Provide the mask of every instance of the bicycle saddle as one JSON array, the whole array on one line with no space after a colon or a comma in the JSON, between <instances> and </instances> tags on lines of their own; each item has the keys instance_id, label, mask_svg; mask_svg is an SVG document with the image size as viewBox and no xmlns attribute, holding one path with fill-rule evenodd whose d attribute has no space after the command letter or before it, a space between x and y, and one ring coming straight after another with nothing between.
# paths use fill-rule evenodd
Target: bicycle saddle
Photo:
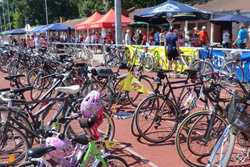
<instances>
[{"instance_id":1,"label":"bicycle saddle","mask_svg":"<svg viewBox=\"0 0 250 167\"><path fill-rule=\"evenodd\" d=\"M57 149L53 146L49 146L49 147L32 148L28 149L27 154L29 157L38 158L42 156L51 151L55 150Z\"/></svg>"},{"instance_id":2,"label":"bicycle saddle","mask_svg":"<svg viewBox=\"0 0 250 167\"><path fill-rule=\"evenodd\" d=\"M60 92L62 92L68 94L73 94L78 93L81 89L80 85L72 85L74 86L61 87L57 87L54 89Z\"/></svg>"},{"instance_id":3,"label":"bicycle saddle","mask_svg":"<svg viewBox=\"0 0 250 167\"><path fill-rule=\"evenodd\" d=\"M89 143L88 139L86 135L82 135L78 136L70 141L74 144L77 143L84 145L85 145Z\"/></svg>"},{"instance_id":4,"label":"bicycle saddle","mask_svg":"<svg viewBox=\"0 0 250 167\"><path fill-rule=\"evenodd\" d=\"M194 68L189 68L191 69L186 69L184 72L188 73L192 75L192 74L196 74L198 71L198 69Z\"/></svg>"}]
</instances>

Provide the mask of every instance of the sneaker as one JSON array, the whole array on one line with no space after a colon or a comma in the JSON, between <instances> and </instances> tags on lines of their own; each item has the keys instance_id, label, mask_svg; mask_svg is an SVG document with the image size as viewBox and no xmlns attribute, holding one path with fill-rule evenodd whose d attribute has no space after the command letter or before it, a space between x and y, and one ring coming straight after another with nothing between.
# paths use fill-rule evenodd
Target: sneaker
<instances>
[{"instance_id":1,"label":"sneaker","mask_svg":"<svg viewBox=\"0 0 250 167\"><path fill-rule=\"evenodd\" d=\"M168 72L167 77L170 78L171 78L171 76Z\"/></svg>"}]
</instances>

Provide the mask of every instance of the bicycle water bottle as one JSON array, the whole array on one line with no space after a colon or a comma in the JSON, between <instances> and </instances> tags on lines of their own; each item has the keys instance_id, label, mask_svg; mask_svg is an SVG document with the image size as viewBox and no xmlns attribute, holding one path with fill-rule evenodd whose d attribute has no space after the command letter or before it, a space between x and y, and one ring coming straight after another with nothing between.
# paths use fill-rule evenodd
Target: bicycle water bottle
<instances>
[{"instance_id":1,"label":"bicycle water bottle","mask_svg":"<svg viewBox=\"0 0 250 167\"><path fill-rule=\"evenodd\" d=\"M192 102L193 98L194 100L194 95L192 94L190 94L188 98L184 104L185 107L189 108L191 106Z\"/></svg>"}]
</instances>

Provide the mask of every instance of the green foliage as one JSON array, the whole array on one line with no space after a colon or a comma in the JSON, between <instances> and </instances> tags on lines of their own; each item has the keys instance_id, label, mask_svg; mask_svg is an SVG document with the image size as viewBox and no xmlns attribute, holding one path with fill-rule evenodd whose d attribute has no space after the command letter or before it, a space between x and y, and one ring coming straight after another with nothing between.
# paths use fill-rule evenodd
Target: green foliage
<instances>
[{"instance_id":1,"label":"green foliage","mask_svg":"<svg viewBox=\"0 0 250 167\"><path fill-rule=\"evenodd\" d=\"M8 14L7 7L7 1L8 1L10 12L10 22L12 28L24 28L25 24L29 24L32 26L38 25L42 25L46 24L45 5L45 0L3 0L0 2L0 6L1 24L4 31L4 18L5 18L6 29L8 30L9 26ZM114 4L115 0L47 0L48 13L48 17L49 23L59 22L59 17L66 17L67 20L82 17L88 17L96 11L104 15L109 9L114 8ZM157 5L166 1L167 0L121 0L122 5L121 5L123 9L129 9L133 7L141 8L145 8L150 7ZM190 2L196 0L176 0L182 2ZM2 13L2 6L4 6L4 17Z\"/></svg>"}]
</instances>

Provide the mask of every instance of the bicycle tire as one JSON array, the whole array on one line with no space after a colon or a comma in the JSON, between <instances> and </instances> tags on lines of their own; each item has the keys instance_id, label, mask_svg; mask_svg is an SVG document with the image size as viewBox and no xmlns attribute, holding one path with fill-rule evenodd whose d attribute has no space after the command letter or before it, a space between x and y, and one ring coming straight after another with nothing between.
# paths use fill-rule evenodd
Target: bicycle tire
<instances>
[{"instance_id":1,"label":"bicycle tire","mask_svg":"<svg viewBox=\"0 0 250 167\"><path fill-rule=\"evenodd\" d=\"M153 70L154 64L153 55L151 55L147 54L144 58L142 63L143 65L143 70L147 72L151 72Z\"/></svg>"},{"instance_id":2,"label":"bicycle tire","mask_svg":"<svg viewBox=\"0 0 250 167\"><path fill-rule=\"evenodd\" d=\"M151 95L143 100L140 104L136 109L135 114L136 114L135 119L136 126L139 133L144 139L150 142L155 143L160 143L165 141L170 138L174 134L176 130L178 125L177 118L177 111L172 101L168 99L167 99L162 95ZM159 111L163 109L165 111ZM147 122L149 122L148 125L147 127Z\"/></svg>"},{"instance_id":3,"label":"bicycle tire","mask_svg":"<svg viewBox=\"0 0 250 167\"><path fill-rule=\"evenodd\" d=\"M87 61L88 59L88 57L86 51L82 50L79 54L81 55L79 56L82 61Z\"/></svg>"},{"instance_id":4,"label":"bicycle tire","mask_svg":"<svg viewBox=\"0 0 250 167\"><path fill-rule=\"evenodd\" d=\"M223 70L229 72L229 76L225 76L226 84L230 86L238 86L238 83L236 81L230 80L228 79L232 76L235 76L242 84L244 77L244 73L242 68L235 62L228 62L228 64L227 62L223 68Z\"/></svg>"},{"instance_id":5,"label":"bicycle tire","mask_svg":"<svg viewBox=\"0 0 250 167\"><path fill-rule=\"evenodd\" d=\"M12 110L12 116L14 119L19 121L20 122L26 127L31 130L35 131L34 128L34 127L30 122L28 118L22 113L21 112L23 111L17 112L19 111ZM21 127L15 124L13 123L15 122L10 122L12 126L16 127L17 128L23 132L23 133L26 137L30 145L30 147L33 146L34 136L33 136L27 132L26 133L25 129L21 129ZM6 120L6 119L8 112L5 108L0 108L0 122L1 122L5 120Z\"/></svg>"},{"instance_id":6,"label":"bicycle tire","mask_svg":"<svg viewBox=\"0 0 250 167\"><path fill-rule=\"evenodd\" d=\"M20 67L17 71L17 74L21 74L25 76L21 77L18 77L18 82L22 87L26 87L29 86L28 79L27 81L27 76L30 70L29 68L24 68L20 69Z\"/></svg>"},{"instance_id":7,"label":"bicycle tire","mask_svg":"<svg viewBox=\"0 0 250 167\"><path fill-rule=\"evenodd\" d=\"M116 55L108 53L109 54L105 54L104 57L105 64L107 64L107 66L112 67L113 67L117 66L119 61L118 60ZM111 61L109 60L114 59Z\"/></svg>"},{"instance_id":8,"label":"bicycle tire","mask_svg":"<svg viewBox=\"0 0 250 167\"><path fill-rule=\"evenodd\" d=\"M176 133L175 142L177 152L180 157L187 165L191 166L204 167L208 161L209 156L204 156L206 155L210 155L206 153L203 157L199 155L198 156L193 154L189 149L187 144L187 140L188 134L191 128L193 129L193 132L195 132L195 127L199 127L200 129L199 131L206 131L207 126L209 121L205 119L202 123L202 118L210 118L211 116L210 111L199 111L190 115L183 120L179 126ZM221 121L225 127L228 125L227 121L221 116L217 114L215 120ZM205 151L211 153L211 151L216 141L215 137L214 139L209 138L211 139L209 140L211 148L207 149L209 151ZM201 118L197 121L204 124L199 124L203 126L199 126L198 122L196 122L196 126L192 128L193 125L198 118ZM200 142L200 144L202 144L202 140L200 138L196 140L196 142ZM201 146L203 145L199 145L200 147L199 149L201 150L203 149ZM208 147L207 145L202 146L205 147L203 148ZM191 136L191 131L189 136L190 138ZM201 128L204 127L203 130ZM199 136L202 137L202 135ZM190 141L191 143L191 138Z\"/></svg>"},{"instance_id":9,"label":"bicycle tire","mask_svg":"<svg viewBox=\"0 0 250 167\"><path fill-rule=\"evenodd\" d=\"M144 93L135 91L136 92L128 91L127 94L128 98L130 102L131 105L132 103L132 106L137 107L143 99L147 97L148 95L148 93ZM143 75L140 77L136 79L143 85L151 92L153 92L154 88L152 83L149 80L147 76Z\"/></svg>"},{"instance_id":10,"label":"bicycle tire","mask_svg":"<svg viewBox=\"0 0 250 167\"><path fill-rule=\"evenodd\" d=\"M224 131L220 138L216 144L212 152L208 162L209 166L216 166L227 167L230 161L231 157L234 147L235 142L236 134L234 134L232 128L234 128L233 126L229 125Z\"/></svg>"},{"instance_id":11,"label":"bicycle tire","mask_svg":"<svg viewBox=\"0 0 250 167\"><path fill-rule=\"evenodd\" d=\"M107 166L112 167L118 166L121 167L128 167L128 165L126 161L121 157L116 155L108 155L104 157L105 163L106 161ZM97 164L97 167L103 167L103 165L101 161Z\"/></svg>"},{"instance_id":12,"label":"bicycle tire","mask_svg":"<svg viewBox=\"0 0 250 167\"><path fill-rule=\"evenodd\" d=\"M12 61L13 60L9 57L3 56L2 57L0 60L0 71L5 72L3 73L7 73L7 70L9 65Z\"/></svg>"},{"instance_id":13,"label":"bicycle tire","mask_svg":"<svg viewBox=\"0 0 250 167\"><path fill-rule=\"evenodd\" d=\"M25 161L27 158L27 151L29 147L29 144L26 137L25 136L20 130L15 127L11 125L10 124L6 134L8 137L7 141L3 144L2 142L3 134L3 128L1 123L0 132L1 130L0 145L0 155L1 159L0 166L10 166L17 165L17 163L22 163L22 159L23 160ZM10 164L8 161L9 157L14 155L15 157L15 158Z\"/></svg>"},{"instance_id":14,"label":"bicycle tire","mask_svg":"<svg viewBox=\"0 0 250 167\"><path fill-rule=\"evenodd\" d=\"M250 87L250 70L248 70L246 77L246 82L248 87Z\"/></svg>"},{"instance_id":15,"label":"bicycle tire","mask_svg":"<svg viewBox=\"0 0 250 167\"><path fill-rule=\"evenodd\" d=\"M39 67L38 67L36 68L35 68L29 71L29 73L27 75L27 79L29 86L32 86L34 80L39 71Z\"/></svg>"},{"instance_id":16,"label":"bicycle tire","mask_svg":"<svg viewBox=\"0 0 250 167\"><path fill-rule=\"evenodd\" d=\"M205 61L201 60L203 61L197 61L190 67L199 69L200 75L201 73L204 77L203 76L203 81L206 82L210 80L211 80L211 79L213 76L213 70L214 72L213 66L209 63Z\"/></svg>"},{"instance_id":17,"label":"bicycle tire","mask_svg":"<svg viewBox=\"0 0 250 167\"><path fill-rule=\"evenodd\" d=\"M98 130L100 134L101 138L101 140L108 140L112 141L114 137L115 133L115 125L114 121L108 113L104 111L103 114L103 122L100 126L99 124ZM67 138L71 139L77 137L77 136L85 134L84 130L80 127L78 120L73 120L71 121L70 121L64 125L65 133L67 137ZM105 135L105 139L104 137Z\"/></svg>"},{"instance_id":18,"label":"bicycle tire","mask_svg":"<svg viewBox=\"0 0 250 167\"><path fill-rule=\"evenodd\" d=\"M104 87L103 83L98 81L91 81L93 82L89 82L85 84L84 85L80 93L81 98L82 97L85 97L89 92L93 90L97 90L101 95L102 100L103 104L104 107L106 111L109 111L113 103L114 93L112 89L107 85Z\"/></svg>"},{"instance_id":19,"label":"bicycle tire","mask_svg":"<svg viewBox=\"0 0 250 167\"><path fill-rule=\"evenodd\" d=\"M131 125L130 126L132 135L136 137L139 137L140 135L137 129L135 121L135 114L133 114L133 116L131 120Z\"/></svg>"},{"instance_id":20,"label":"bicycle tire","mask_svg":"<svg viewBox=\"0 0 250 167\"><path fill-rule=\"evenodd\" d=\"M44 77L40 74L36 76L32 84L32 88L33 87L30 92L30 96L32 100L37 100L41 95L43 91L44 87L44 79L41 78Z\"/></svg>"},{"instance_id":21,"label":"bicycle tire","mask_svg":"<svg viewBox=\"0 0 250 167\"><path fill-rule=\"evenodd\" d=\"M129 91L122 90L122 86L124 85L126 77L122 78L119 78L117 82L114 83L114 92L115 96L119 96L118 95L120 96L119 99L116 100L118 100L118 104L127 105L131 104L130 103L129 98L128 100L128 95Z\"/></svg>"}]
</instances>

